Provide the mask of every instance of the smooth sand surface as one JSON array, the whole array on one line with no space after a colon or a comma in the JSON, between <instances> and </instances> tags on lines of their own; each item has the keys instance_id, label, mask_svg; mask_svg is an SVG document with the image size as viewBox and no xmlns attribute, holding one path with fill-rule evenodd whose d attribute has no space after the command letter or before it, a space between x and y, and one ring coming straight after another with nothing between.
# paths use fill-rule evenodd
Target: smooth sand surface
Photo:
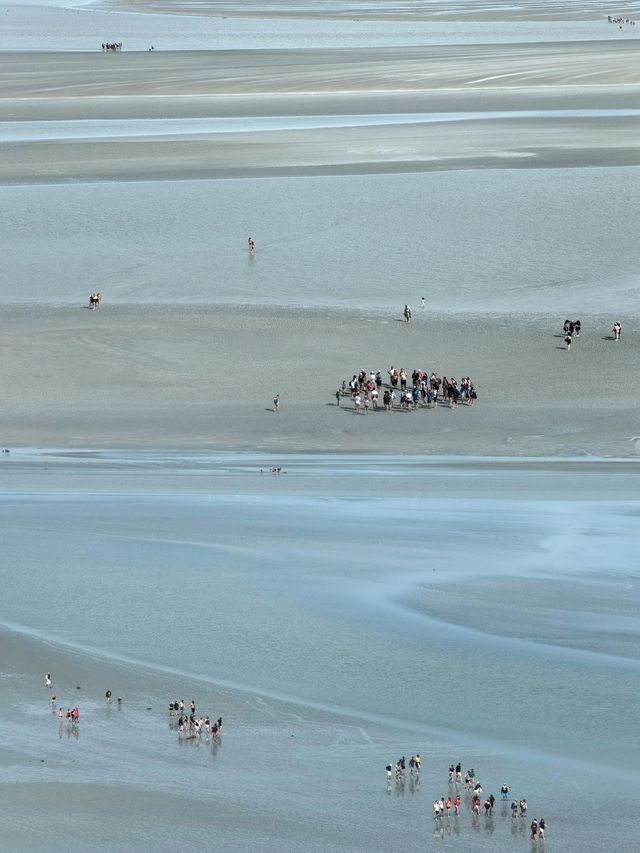
<instances>
[{"instance_id":1,"label":"smooth sand surface","mask_svg":"<svg viewBox=\"0 0 640 853\"><path fill-rule=\"evenodd\" d=\"M633 165L640 163L638 93L637 42L594 41L519 45L442 46L345 50L280 50L98 54L0 54L0 121L165 118L317 115L319 126L302 130L200 131L151 138L124 126L120 137L73 138L73 129L66 140L28 139L5 146L0 164L0 184L88 181L200 178L288 174L320 174L467 168ZM478 113L473 120L407 124L394 123L393 114L442 111ZM322 115L388 115L388 123L361 127L322 127ZM548 110L553 114L491 118L486 112ZM621 110L633 113L590 115L591 110ZM584 111L580 117L561 114L567 109Z\"/></svg>"},{"instance_id":2,"label":"smooth sand surface","mask_svg":"<svg viewBox=\"0 0 640 853\"><path fill-rule=\"evenodd\" d=\"M567 354L556 317L417 317L409 327L398 318L374 314L232 306L104 306L99 309L8 306L3 310L1 348L4 370L1 444L8 446L239 449L274 451L363 451L479 455L575 455L634 456L640 448L637 411L639 354L637 321L626 323L620 343L612 341L607 317L582 317L584 331ZM479 388L479 401L475 407L355 415L349 400L338 410L333 396L339 383L361 368L386 371L391 366L435 370L442 376L471 376ZM282 408L275 414L271 399L280 392Z\"/></svg>"}]
</instances>

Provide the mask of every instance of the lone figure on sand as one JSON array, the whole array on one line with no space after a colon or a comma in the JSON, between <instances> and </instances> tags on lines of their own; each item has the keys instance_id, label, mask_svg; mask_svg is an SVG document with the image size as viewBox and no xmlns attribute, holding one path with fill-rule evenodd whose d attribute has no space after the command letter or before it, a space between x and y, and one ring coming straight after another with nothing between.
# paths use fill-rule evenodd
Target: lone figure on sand
<instances>
[{"instance_id":1,"label":"lone figure on sand","mask_svg":"<svg viewBox=\"0 0 640 853\"><path fill-rule=\"evenodd\" d=\"M411 320L412 312L411 314L411 309L406 303L405 305L403 314L406 322L409 323Z\"/></svg>"},{"instance_id":2,"label":"lone figure on sand","mask_svg":"<svg viewBox=\"0 0 640 853\"><path fill-rule=\"evenodd\" d=\"M255 254L255 244L254 240L250 237L248 239L248 248L251 255Z\"/></svg>"},{"instance_id":3,"label":"lone figure on sand","mask_svg":"<svg viewBox=\"0 0 640 853\"><path fill-rule=\"evenodd\" d=\"M613 326L614 340L618 341L620 340L621 332L621 323L618 321L616 321Z\"/></svg>"},{"instance_id":4,"label":"lone figure on sand","mask_svg":"<svg viewBox=\"0 0 640 853\"><path fill-rule=\"evenodd\" d=\"M280 403L280 395L276 394L273 400L274 410L276 413L279 409Z\"/></svg>"}]
</instances>

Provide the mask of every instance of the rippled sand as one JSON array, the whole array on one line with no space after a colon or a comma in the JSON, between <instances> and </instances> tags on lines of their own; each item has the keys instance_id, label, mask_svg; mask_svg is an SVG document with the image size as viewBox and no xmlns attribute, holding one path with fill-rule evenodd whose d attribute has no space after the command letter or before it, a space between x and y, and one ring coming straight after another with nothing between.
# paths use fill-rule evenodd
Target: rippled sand
<instances>
[{"instance_id":1,"label":"rippled sand","mask_svg":"<svg viewBox=\"0 0 640 853\"><path fill-rule=\"evenodd\" d=\"M594 41L556 44L455 46L341 50L125 53L0 55L0 121L169 118L199 117L318 116L317 126L309 129L216 133L197 132L148 137L123 128L122 138L101 138L99 128L92 137L54 141L24 141L5 146L0 164L0 183L12 183L198 178L290 174L318 174L470 168L630 165L640 163L639 116L615 114L588 115L588 111L637 107L639 82L634 42ZM432 123L389 123L358 127L322 127L322 115L462 112L473 110L475 120ZM482 119L482 112L552 110L556 115ZM562 109L587 110L583 118L562 116Z\"/></svg>"}]
</instances>

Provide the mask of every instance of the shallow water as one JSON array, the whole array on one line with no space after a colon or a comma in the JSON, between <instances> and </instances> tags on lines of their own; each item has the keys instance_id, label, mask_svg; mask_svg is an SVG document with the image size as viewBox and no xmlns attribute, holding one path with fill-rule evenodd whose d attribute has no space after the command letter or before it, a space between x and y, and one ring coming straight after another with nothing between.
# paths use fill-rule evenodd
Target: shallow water
<instances>
[{"instance_id":1,"label":"shallow water","mask_svg":"<svg viewBox=\"0 0 640 853\"><path fill-rule=\"evenodd\" d=\"M640 109L570 109L566 110L525 110L466 112L401 113L338 115L229 117L172 119L94 120L0 121L0 143L25 141L176 136L187 137L194 134L250 133L256 131L271 131L391 125L489 121L530 118L542 119L639 117Z\"/></svg>"},{"instance_id":2,"label":"shallow water","mask_svg":"<svg viewBox=\"0 0 640 853\"><path fill-rule=\"evenodd\" d=\"M631 554L638 518L626 504L537 501L512 505L499 500L443 499L429 487L428 473L410 498L388 498L372 484L371 496L289 497L280 477L271 494L135 495L36 495L4 499L5 551L12 570L4 580L3 618L37 628L62 640L229 681L295 698L332 705L405 723L429 722L482 737L501 738L503 722L489 710L508 701L511 713L525 724L531 739L575 758L598 757L608 764L622 759L636 719L632 692L640 670L637 658L639 583ZM609 739L601 752L590 708L600 707L606 697L616 697L620 752ZM551 730L539 704L545 698L554 717L558 695L579 696L585 719L581 731L559 715ZM171 649L158 649L156 641L170 626L189 625L186 637ZM455 710L472 684L483 713L474 720ZM529 706L529 680L547 685L534 710ZM525 680L508 678L505 669L511 657L527 672ZM451 586L462 602L442 613L442 596ZM504 619L496 614L503 584L510 596ZM481 678L475 679L474 645L483 661ZM622 583L629 615L617 612ZM549 598L545 612L534 612L533 602ZM438 709L430 699L432 684L438 683ZM618 648L615 641L622 630L629 645ZM113 636L114 618L126 629ZM591 684L588 697L580 689L587 677ZM315 674L312 684L306 680L310 663ZM555 636L546 619L563 630ZM586 597L597 577L597 594ZM593 626L585 643L584 622ZM97 519L87 531L84 518ZM486 596L474 594L477 583Z\"/></svg>"},{"instance_id":3,"label":"shallow water","mask_svg":"<svg viewBox=\"0 0 640 853\"><path fill-rule=\"evenodd\" d=\"M416 309L423 295L431 311L626 313L638 290L635 223L640 217L639 168L471 171L392 175L10 187L0 187L0 245L5 273L0 286L0 302L49 301L55 303L84 303L88 293L100 289L110 302L229 303L346 307L397 312L406 302ZM256 239L256 257L246 254L247 236Z\"/></svg>"},{"instance_id":4,"label":"shallow water","mask_svg":"<svg viewBox=\"0 0 640 853\"><path fill-rule=\"evenodd\" d=\"M507 776L554 825L554 850L597 851L586 828L590 804L605 796L628 760L638 727L640 574L633 556L638 529L640 468L630 463L467 461L360 457L287 457L281 476L259 472L283 461L254 455L205 456L21 453L3 461L6 488L0 497L0 533L3 543L1 619L46 639L155 667L159 685L179 672L212 684L239 686L267 711L279 696L300 708L339 712L370 736L347 730L328 754L320 742L305 741L305 759L314 769L309 785L351 828L343 844L389 850L385 834L407 826L430 832L430 798L439 794L452 751L481 766L493 789ZM203 797L216 782L198 767L185 770L183 753L156 754L149 743L129 755L125 737L109 729L109 741L83 742L83 767L69 768L70 780L116 779L126 766L151 793L168 789L163 762L175 763L178 778L193 771ZM430 768L413 804L372 816L384 788L371 783L391 752L406 740L424 745ZM275 745L256 745L247 731L226 765L226 796L238 798L240 756L255 764L247 808L262 801ZM479 831L480 849L508 850L521 831L499 814L494 826L470 826L467 815L457 830L462 840ZM281 795L304 814L313 840L318 815L295 797L295 776L280 781ZM624 850L629 824L603 815L600 820L615 850ZM328 775L359 762L338 802L327 790ZM85 707L88 726L105 712L90 703ZM561 783L569 806L559 809L554 794ZM386 827L376 841L368 835L382 818ZM580 497L560 498L568 481ZM611 483L616 499L603 498L603 483ZM580 796L566 777L580 780ZM148 767L138 767L146 749Z\"/></svg>"}]
</instances>

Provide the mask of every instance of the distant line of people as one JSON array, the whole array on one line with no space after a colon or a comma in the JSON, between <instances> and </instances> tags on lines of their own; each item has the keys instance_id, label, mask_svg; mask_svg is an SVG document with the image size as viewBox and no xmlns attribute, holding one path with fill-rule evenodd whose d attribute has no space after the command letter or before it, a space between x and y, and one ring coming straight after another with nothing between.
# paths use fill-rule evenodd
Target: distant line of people
<instances>
[{"instance_id":1,"label":"distant line of people","mask_svg":"<svg viewBox=\"0 0 640 853\"><path fill-rule=\"evenodd\" d=\"M102 52L120 52L122 49L122 43L102 43Z\"/></svg>"}]
</instances>

